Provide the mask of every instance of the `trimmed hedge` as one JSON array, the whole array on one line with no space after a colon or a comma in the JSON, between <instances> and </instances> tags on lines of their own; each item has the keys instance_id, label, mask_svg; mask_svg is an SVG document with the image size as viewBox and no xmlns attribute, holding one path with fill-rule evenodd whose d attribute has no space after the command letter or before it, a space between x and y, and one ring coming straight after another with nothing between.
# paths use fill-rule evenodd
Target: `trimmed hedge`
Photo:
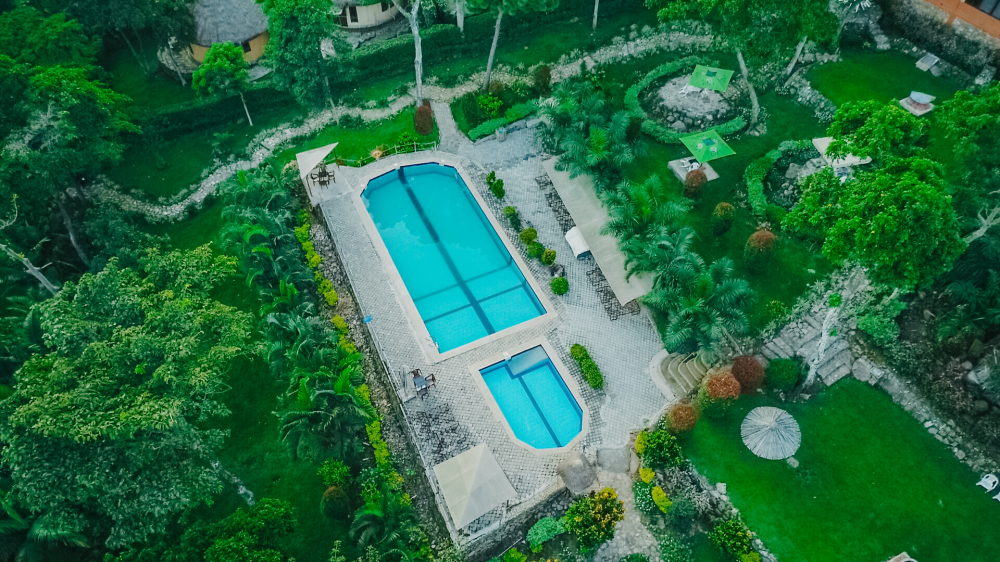
<instances>
[{"instance_id":1,"label":"trimmed hedge","mask_svg":"<svg viewBox=\"0 0 1000 562\"><path fill-rule=\"evenodd\" d=\"M512 106L505 112L504 117L490 120L483 123L469 131L468 135L470 139L474 141L492 134L499 128L523 119L528 116L537 111L537 101L529 101Z\"/></svg>"},{"instance_id":2,"label":"trimmed hedge","mask_svg":"<svg viewBox=\"0 0 1000 562\"><path fill-rule=\"evenodd\" d=\"M768 204L764 191L763 181L776 162L788 151L806 149L812 147L811 140L802 140L796 141L788 140L780 143L777 149L770 151L764 156L753 161L745 170L744 177L748 192L748 200L755 215L759 218L765 218L767 214Z\"/></svg>"},{"instance_id":3,"label":"trimmed hedge","mask_svg":"<svg viewBox=\"0 0 1000 562\"><path fill-rule=\"evenodd\" d=\"M639 95L655 81L667 75L672 74L692 68L698 64L712 64L701 57L690 56L663 64L651 71L636 84L630 87L626 92L624 99L625 106L631 115L642 120L642 131L665 144L678 144L680 137L691 133L682 133L661 124L655 120L650 118L639 102ZM722 136L730 135L743 129L747 124L742 115L713 128Z\"/></svg>"},{"instance_id":4,"label":"trimmed hedge","mask_svg":"<svg viewBox=\"0 0 1000 562\"><path fill-rule=\"evenodd\" d=\"M590 356L585 347L580 344L573 344L570 349L571 355L578 363L583 373L584 378L592 388L599 389L603 387L603 376L598 366Z\"/></svg>"}]
</instances>

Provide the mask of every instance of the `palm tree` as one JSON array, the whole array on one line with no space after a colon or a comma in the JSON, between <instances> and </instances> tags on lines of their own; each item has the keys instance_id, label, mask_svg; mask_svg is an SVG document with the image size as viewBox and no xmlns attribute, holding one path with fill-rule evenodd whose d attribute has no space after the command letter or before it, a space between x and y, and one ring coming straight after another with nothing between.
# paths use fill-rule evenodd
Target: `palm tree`
<instances>
[{"instance_id":1,"label":"palm tree","mask_svg":"<svg viewBox=\"0 0 1000 562\"><path fill-rule=\"evenodd\" d=\"M299 450L305 447L320 447L331 451L340 459L350 458L362 448L358 436L364 425L377 418L377 413L371 404L361 399L351 382L352 372L346 370L336 377L330 370L324 369L308 375L299 370L293 375L287 396L289 405L283 410L275 413L280 419L280 438L288 445L297 460Z\"/></svg>"},{"instance_id":2,"label":"palm tree","mask_svg":"<svg viewBox=\"0 0 1000 562\"><path fill-rule=\"evenodd\" d=\"M383 551L390 549L396 549L400 551L406 551L407 536L418 528L412 508L402 503L398 494L388 492L384 489L379 496L378 505L369 504L364 506L355 512L354 520L349 530L349 535L360 547L374 546Z\"/></svg>"},{"instance_id":3,"label":"palm tree","mask_svg":"<svg viewBox=\"0 0 1000 562\"><path fill-rule=\"evenodd\" d=\"M61 529L44 515L21 516L13 506L7 494L1 494L0 502L9 519L0 521L0 557L17 562L42 562L55 546L64 545L88 549L90 543L79 533Z\"/></svg>"},{"instance_id":4,"label":"palm tree","mask_svg":"<svg viewBox=\"0 0 1000 562\"><path fill-rule=\"evenodd\" d=\"M632 117L625 111L621 111L612 116L604 127L591 122L588 128L573 127L559 146L565 151L558 167L570 171L571 177L587 174L591 175L599 194L624 180L622 168L635 160L644 150L640 142L630 142L627 137L627 130ZM594 121L600 122L601 118Z\"/></svg>"},{"instance_id":5,"label":"palm tree","mask_svg":"<svg viewBox=\"0 0 1000 562\"><path fill-rule=\"evenodd\" d=\"M752 302L753 293L746 281L733 277L734 265L731 259L721 258L706 269L703 265L697 269L686 267L680 269L680 276L675 280L676 286L659 288L647 295L644 303L669 315L668 325L664 336L664 343L669 351L686 351L696 347L712 362L718 355L719 347L725 337L744 332L748 327L746 310Z\"/></svg>"},{"instance_id":6,"label":"palm tree","mask_svg":"<svg viewBox=\"0 0 1000 562\"><path fill-rule=\"evenodd\" d=\"M627 254L626 267L636 258L635 254L644 252L653 237L659 235L662 227L668 227L689 211L690 207L688 200L679 201L671 198L658 176L654 174L641 184L634 184L626 180L621 183L615 189L604 192L604 203L609 208L612 218L602 229L602 234L616 236L619 240L619 248Z\"/></svg>"},{"instance_id":7,"label":"palm tree","mask_svg":"<svg viewBox=\"0 0 1000 562\"><path fill-rule=\"evenodd\" d=\"M626 254L627 279L634 274L642 272L654 272L654 289L662 291L676 291L691 281L705 267L702 258L691 249L697 235L692 227L684 227L673 231L667 227L661 227L651 240L636 240L623 249Z\"/></svg>"}]
</instances>

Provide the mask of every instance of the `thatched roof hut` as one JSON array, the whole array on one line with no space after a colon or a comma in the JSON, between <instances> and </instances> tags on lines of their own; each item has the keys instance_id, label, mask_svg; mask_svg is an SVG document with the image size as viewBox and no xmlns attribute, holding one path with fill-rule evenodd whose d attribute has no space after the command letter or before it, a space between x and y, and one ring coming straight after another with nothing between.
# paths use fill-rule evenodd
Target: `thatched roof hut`
<instances>
[{"instance_id":1,"label":"thatched roof hut","mask_svg":"<svg viewBox=\"0 0 1000 562\"><path fill-rule=\"evenodd\" d=\"M243 45L244 57L249 61L257 60L263 53L263 48L267 41L268 21L260 5L253 0L197 0L192 7L196 24L196 35L192 48L195 59L201 62L205 52L212 44L226 42Z\"/></svg>"}]
</instances>

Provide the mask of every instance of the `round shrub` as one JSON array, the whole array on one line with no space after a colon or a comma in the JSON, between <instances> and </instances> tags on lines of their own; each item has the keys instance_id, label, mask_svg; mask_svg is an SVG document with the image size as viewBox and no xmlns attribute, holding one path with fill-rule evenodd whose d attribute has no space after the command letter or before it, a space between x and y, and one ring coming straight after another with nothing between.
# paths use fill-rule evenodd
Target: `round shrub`
<instances>
[{"instance_id":1,"label":"round shrub","mask_svg":"<svg viewBox=\"0 0 1000 562\"><path fill-rule=\"evenodd\" d=\"M739 383L728 370L711 375L705 380L698 393L698 401L702 412L710 417L716 418L723 417L739 396L741 391Z\"/></svg>"},{"instance_id":2,"label":"round shrub","mask_svg":"<svg viewBox=\"0 0 1000 562\"><path fill-rule=\"evenodd\" d=\"M654 485L650 483L640 481L633 484L633 492L635 505L642 513L651 514L658 510L657 506L652 496L652 492Z\"/></svg>"},{"instance_id":3,"label":"round shrub","mask_svg":"<svg viewBox=\"0 0 1000 562\"><path fill-rule=\"evenodd\" d=\"M730 230L734 221L735 209L730 203L724 202L720 202L715 208L712 215L712 223L713 233L718 236L724 234Z\"/></svg>"},{"instance_id":4,"label":"round shrub","mask_svg":"<svg viewBox=\"0 0 1000 562\"><path fill-rule=\"evenodd\" d=\"M545 250L544 245L536 241L528 244L527 253L530 258L537 258L541 257Z\"/></svg>"},{"instance_id":5,"label":"round shrub","mask_svg":"<svg viewBox=\"0 0 1000 562\"><path fill-rule=\"evenodd\" d=\"M417 108L414 119L414 124L416 132L422 136L430 135L433 131L433 113L429 100L424 100L423 105Z\"/></svg>"},{"instance_id":6,"label":"round shrub","mask_svg":"<svg viewBox=\"0 0 1000 562\"><path fill-rule=\"evenodd\" d=\"M563 518L563 523L567 530L573 533L577 540L580 551L584 554L589 554L605 542L613 538L615 528L618 522L624 519L624 503L618 499L616 491L609 487L581 498L572 504L566 512Z\"/></svg>"},{"instance_id":7,"label":"round shrub","mask_svg":"<svg viewBox=\"0 0 1000 562\"><path fill-rule=\"evenodd\" d=\"M761 229L754 232L748 239L744 251L744 256L745 264L748 270L753 273L760 273L764 271L769 264L773 255L775 244L777 237L771 230Z\"/></svg>"},{"instance_id":8,"label":"round shrub","mask_svg":"<svg viewBox=\"0 0 1000 562\"><path fill-rule=\"evenodd\" d=\"M767 371L767 379L769 386L777 390L791 390L797 385L802 375L802 366L797 360L791 359L780 358L770 361Z\"/></svg>"},{"instance_id":9,"label":"round shrub","mask_svg":"<svg viewBox=\"0 0 1000 562\"><path fill-rule=\"evenodd\" d=\"M775 205L768 205L765 212L765 217L768 223L772 225L775 228L780 227L784 218L787 214L787 211L782 207Z\"/></svg>"},{"instance_id":10,"label":"round shrub","mask_svg":"<svg viewBox=\"0 0 1000 562\"><path fill-rule=\"evenodd\" d=\"M655 471L649 468L645 467L640 467L639 472L640 480L645 483L651 483L655 476Z\"/></svg>"},{"instance_id":11,"label":"round shrub","mask_svg":"<svg viewBox=\"0 0 1000 562\"><path fill-rule=\"evenodd\" d=\"M541 551L544 543L565 532L566 530L562 522L558 519L550 517L545 517L536 522L529 530L527 534L527 539L532 552L537 553Z\"/></svg>"},{"instance_id":12,"label":"round shrub","mask_svg":"<svg viewBox=\"0 0 1000 562\"><path fill-rule=\"evenodd\" d=\"M321 512L328 517L336 519L341 519L347 517L350 513L348 496L340 486L329 486L324 493L321 504Z\"/></svg>"},{"instance_id":13,"label":"round shrub","mask_svg":"<svg viewBox=\"0 0 1000 562\"><path fill-rule=\"evenodd\" d=\"M643 429L637 436L635 440L634 446L636 453L640 457L644 455L649 436L649 432Z\"/></svg>"},{"instance_id":14,"label":"round shrub","mask_svg":"<svg viewBox=\"0 0 1000 562\"><path fill-rule=\"evenodd\" d=\"M667 412L667 420L670 431L676 434L686 433L691 431L695 426L699 417L699 413L696 407L690 402L683 402L672 405Z\"/></svg>"},{"instance_id":15,"label":"round shrub","mask_svg":"<svg viewBox=\"0 0 1000 562\"><path fill-rule=\"evenodd\" d=\"M662 513L667 514L672 504L672 501L667 496L663 489L659 486L654 486L651 491L652 499L656 506Z\"/></svg>"},{"instance_id":16,"label":"round shrub","mask_svg":"<svg viewBox=\"0 0 1000 562\"><path fill-rule=\"evenodd\" d=\"M684 196L691 199L695 199L699 198L707 182L707 177L704 171L700 168L688 172L684 184L685 185Z\"/></svg>"},{"instance_id":17,"label":"round shrub","mask_svg":"<svg viewBox=\"0 0 1000 562\"><path fill-rule=\"evenodd\" d=\"M521 231L521 222L518 211L515 207L511 206L506 206L504 209L504 214L506 218L507 218L512 229L516 231Z\"/></svg>"},{"instance_id":18,"label":"round shrub","mask_svg":"<svg viewBox=\"0 0 1000 562\"><path fill-rule=\"evenodd\" d=\"M752 545L752 537L746 526L740 521L736 519L732 519L718 524L709 534L710 540L721 550L732 558L738 560L744 555L753 552Z\"/></svg>"},{"instance_id":19,"label":"round shrub","mask_svg":"<svg viewBox=\"0 0 1000 562\"><path fill-rule=\"evenodd\" d=\"M550 287L554 294L559 295L563 295L567 293L569 289L568 281L563 277L554 277L550 283Z\"/></svg>"},{"instance_id":20,"label":"round shrub","mask_svg":"<svg viewBox=\"0 0 1000 562\"><path fill-rule=\"evenodd\" d=\"M753 355L746 355L735 358L731 371L733 376L739 383L741 388L742 394L751 394L761 387L764 379L764 369Z\"/></svg>"},{"instance_id":21,"label":"round shrub","mask_svg":"<svg viewBox=\"0 0 1000 562\"><path fill-rule=\"evenodd\" d=\"M658 469L681 466L684 461L682 450L675 436L665 430L658 430L648 434L642 456L643 464L651 469Z\"/></svg>"},{"instance_id":22,"label":"round shrub","mask_svg":"<svg viewBox=\"0 0 1000 562\"><path fill-rule=\"evenodd\" d=\"M547 65L542 65L535 70L534 75L534 85L540 96L546 97L550 96L552 92L551 87L551 70Z\"/></svg>"},{"instance_id":23,"label":"round shrub","mask_svg":"<svg viewBox=\"0 0 1000 562\"><path fill-rule=\"evenodd\" d=\"M528 228L521 231L519 236L521 241L526 245L529 245L537 240L537 230L533 228Z\"/></svg>"},{"instance_id":24,"label":"round shrub","mask_svg":"<svg viewBox=\"0 0 1000 562\"><path fill-rule=\"evenodd\" d=\"M544 265L551 265L555 262L556 256L556 250L546 249L542 255L541 260Z\"/></svg>"}]
</instances>

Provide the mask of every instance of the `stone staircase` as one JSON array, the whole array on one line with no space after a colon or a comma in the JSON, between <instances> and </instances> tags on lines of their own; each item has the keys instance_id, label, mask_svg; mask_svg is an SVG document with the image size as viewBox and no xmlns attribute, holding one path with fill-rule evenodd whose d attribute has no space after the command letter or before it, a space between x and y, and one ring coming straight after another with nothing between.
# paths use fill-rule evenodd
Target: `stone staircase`
<instances>
[{"instance_id":1,"label":"stone staircase","mask_svg":"<svg viewBox=\"0 0 1000 562\"><path fill-rule=\"evenodd\" d=\"M823 305L815 307L801 319L786 326L778 336L764 345L763 354L767 359L801 357L808 366L818 351L823 329L823 323L829 309ZM817 369L817 375L828 386L850 374L853 363L853 357L849 343L840 333L846 329L841 325L838 329L838 336L829 336L823 358Z\"/></svg>"},{"instance_id":2,"label":"stone staircase","mask_svg":"<svg viewBox=\"0 0 1000 562\"><path fill-rule=\"evenodd\" d=\"M700 385L707 372L709 367L698 354L669 354L660 365L661 376L674 391L675 396L680 397L685 396Z\"/></svg>"}]
</instances>

